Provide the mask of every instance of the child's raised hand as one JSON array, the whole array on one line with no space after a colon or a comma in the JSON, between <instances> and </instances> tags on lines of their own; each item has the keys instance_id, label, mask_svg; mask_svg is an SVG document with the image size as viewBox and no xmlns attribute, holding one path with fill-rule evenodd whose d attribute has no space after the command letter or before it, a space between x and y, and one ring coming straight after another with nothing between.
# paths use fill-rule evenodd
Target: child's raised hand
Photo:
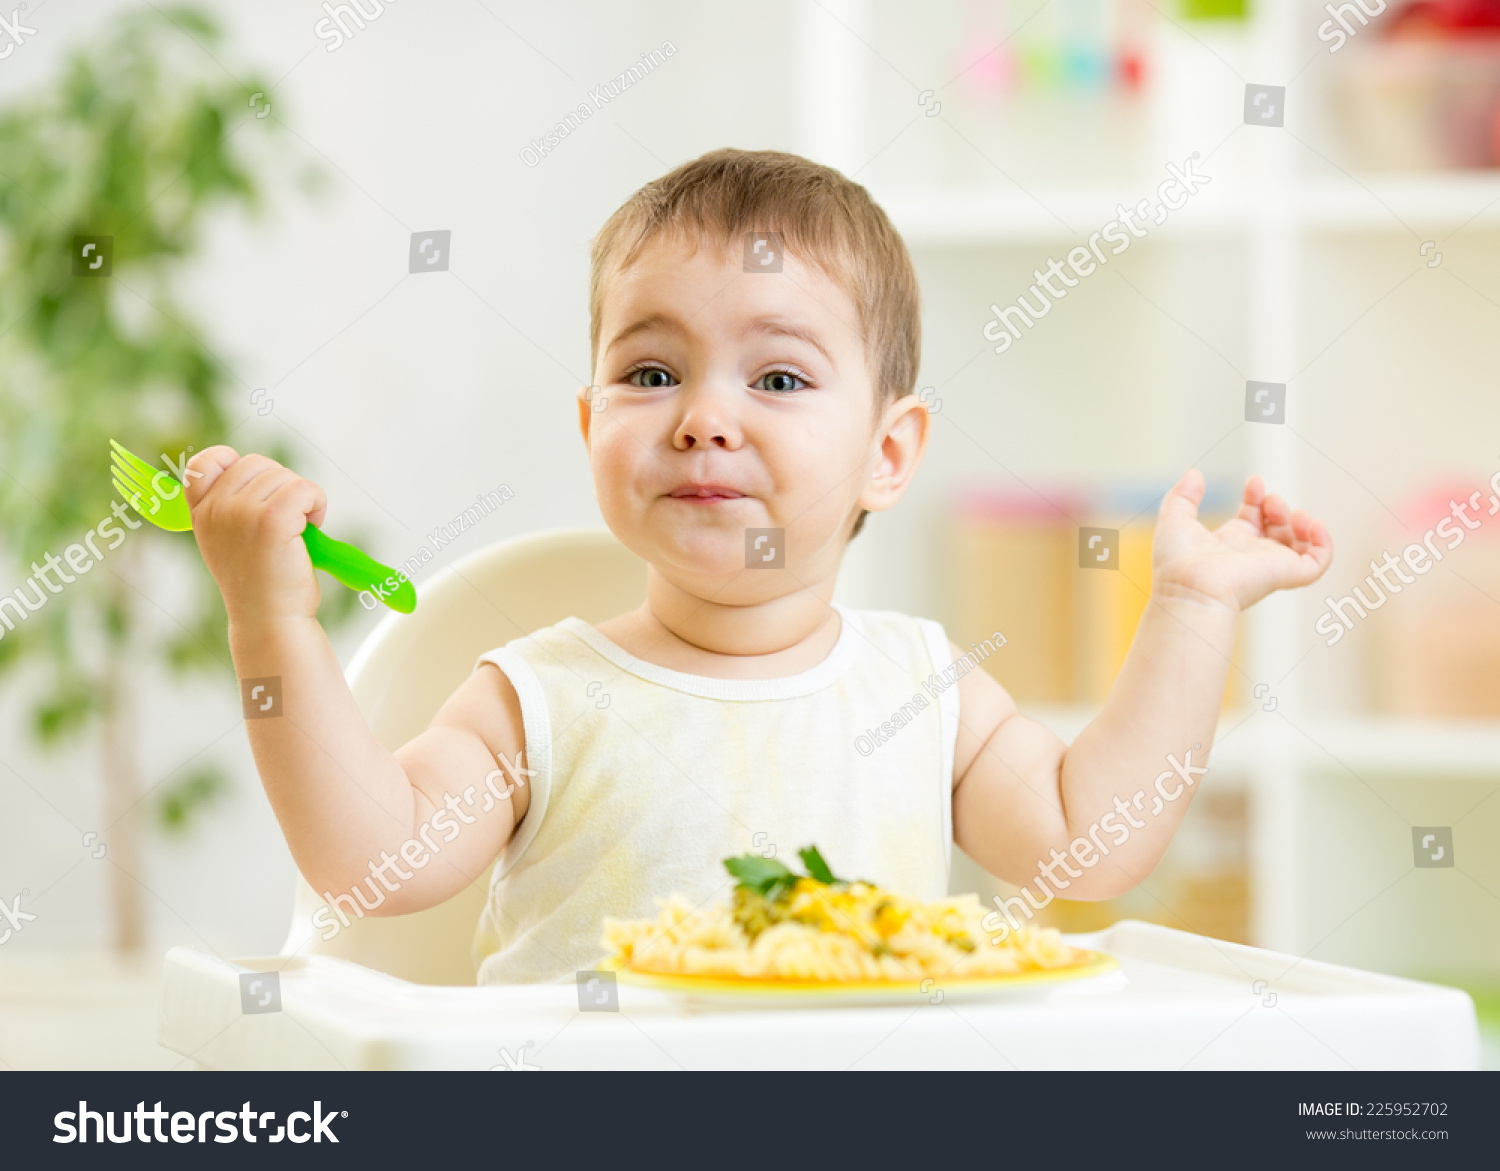
<instances>
[{"instance_id":1,"label":"child's raised hand","mask_svg":"<svg viewBox=\"0 0 1500 1171\"><path fill-rule=\"evenodd\" d=\"M316 615L320 595L319 586L301 533L307 524L321 524L328 504L322 488L259 453L240 456L234 449L222 445L204 449L187 462L185 492L191 511L193 531L206 565L219 586L232 624Z\"/></svg>"},{"instance_id":2,"label":"child's raised hand","mask_svg":"<svg viewBox=\"0 0 1500 1171\"><path fill-rule=\"evenodd\" d=\"M1325 525L1300 509L1293 512L1281 497L1267 494L1260 476L1248 478L1238 515L1211 532L1197 518L1205 487L1203 476L1191 468L1167 494L1160 507L1153 549L1153 592L1167 596L1193 596L1218 601L1238 612L1275 590L1304 586L1318 579L1332 562L1332 540Z\"/></svg>"}]
</instances>

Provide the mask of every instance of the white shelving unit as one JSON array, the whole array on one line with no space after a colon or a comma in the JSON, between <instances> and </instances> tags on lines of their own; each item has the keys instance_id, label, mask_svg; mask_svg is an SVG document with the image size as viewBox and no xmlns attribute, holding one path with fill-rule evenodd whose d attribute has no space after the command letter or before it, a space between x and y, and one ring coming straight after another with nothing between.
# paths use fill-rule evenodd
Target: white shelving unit
<instances>
[{"instance_id":1,"label":"white shelving unit","mask_svg":"<svg viewBox=\"0 0 1500 1171\"><path fill-rule=\"evenodd\" d=\"M913 190L882 194L882 204L910 247L1044 245L1078 241L1064 224L1097 225L1109 221L1122 192L1116 187L1038 186L1028 196L1004 187L976 190ZM1295 232L1342 236L1403 230L1396 218L1433 230L1450 230L1462 224L1500 225L1500 178L1487 174L1457 173L1425 177L1296 181L1287 192L1283 213L1288 227ZM1192 214L1170 218L1152 229L1152 238L1175 239L1246 234L1254 226L1258 192L1210 183L1192 206Z\"/></svg>"},{"instance_id":2,"label":"white shelving unit","mask_svg":"<svg viewBox=\"0 0 1500 1171\"><path fill-rule=\"evenodd\" d=\"M1365 776L1405 776L1419 774L1492 787L1500 777L1500 722L1490 721L1351 716L1312 720L1303 729L1305 737L1293 732L1291 747L1298 770L1333 771L1344 767ZM1213 772L1231 786L1250 779L1259 758L1264 724L1272 721L1272 716L1248 711L1229 711L1221 718L1212 760ZM1099 708L1082 705L1027 705L1026 714L1071 742L1098 713Z\"/></svg>"},{"instance_id":3,"label":"white shelving unit","mask_svg":"<svg viewBox=\"0 0 1500 1171\"><path fill-rule=\"evenodd\" d=\"M1314 238L1422 231L1438 236L1461 225L1500 226L1500 178L1491 172L1309 179L1297 173L1296 145L1289 135L1259 128L1248 131L1249 166L1231 180L1208 185L1190 207L1151 232L1164 239L1233 238L1245 248L1248 362L1255 378L1288 382L1299 368L1298 297L1308 241ZM1302 915L1308 890L1301 846L1310 830L1305 806L1312 778L1347 769L1366 776L1426 776L1493 784L1500 776L1500 721L1445 721L1364 716L1288 721L1269 713L1255 715L1214 751L1215 775L1242 783L1249 795L1252 943L1301 956L1318 942ZM966 187L913 185L874 191L911 248L1046 248L1076 242L1113 217L1117 201L1140 197L1139 185L1028 183L1028 193L997 183ZM872 12L865 0L830 0L800 15L799 52L815 73L804 96L804 153L844 169L857 168L892 129L866 126L877 63L871 60ZM1303 653L1289 596L1273 595L1247 614L1246 671L1253 680L1274 680L1282 712L1305 712L1295 671L1287 672ZM1285 82L1302 71L1298 35L1304 11L1294 0L1258 0L1244 33L1249 74L1270 84ZM1283 427L1252 427L1247 462L1289 499L1301 499L1303 456ZM1030 712L1068 740L1095 714L1086 707L1051 707ZM872 576L878 569L855 556L849 568ZM1243 716L1221 722L1221 735ZM883 83L901 84L887 71Z\"/></svg>"}]
</instances>

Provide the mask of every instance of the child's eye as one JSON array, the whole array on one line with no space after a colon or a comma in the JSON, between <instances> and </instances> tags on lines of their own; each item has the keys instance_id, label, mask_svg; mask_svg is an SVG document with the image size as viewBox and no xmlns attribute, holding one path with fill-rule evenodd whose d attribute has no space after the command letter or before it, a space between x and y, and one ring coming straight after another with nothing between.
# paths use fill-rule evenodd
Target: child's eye
<instances>
[{"instance_id":1,"label":"child's eye","mask_svg":"<svg viewBox=\"0 0 1500 1171\"><path fill-rule=\"evenodd\" d=\"M631 384L646 389L656 389L665 388L675 384L671 374L663 368L652 366L634 368L626 374L626 381Z\"/></svg>"},{"instance_id":2,"label":"child's eye","mask_svg":"<svg viewBox=\"0 0 1500 1171\"><path fill-rule=\"evenodd\" d=\"M791 370L783 369L769 372L756 381L753 385L772 393L785 393L793 391L807 385L806 381L803 377Z\"/></svg>"}]
</instances>

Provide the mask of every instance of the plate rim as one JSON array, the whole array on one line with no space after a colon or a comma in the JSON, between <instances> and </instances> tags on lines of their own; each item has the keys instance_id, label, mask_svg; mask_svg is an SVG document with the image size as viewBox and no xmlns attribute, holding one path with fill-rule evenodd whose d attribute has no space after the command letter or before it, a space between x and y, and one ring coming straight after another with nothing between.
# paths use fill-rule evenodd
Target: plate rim
<instances>
[{"instance_id":1,"label":"plate rim","mask_svg":"<svg viewBox=\"0 0 1500 1171\"><path fill-rule=\"evenodd\" d=\"M1119 961L1112 955L1087 949L1076 949L1087 952L1086 961L1057 968L1040 969L1004 974L953 978L927 977L917 980L848 981L719 976L648 972L633 969L612 956L601 962L598 970L614 972L619 982L658 991L691 995L715 995L764 997L822 995L926 995L936 988L954 992L1010 988L1061 982L1101 975L1119 968ZM924 990L927 979L934 983Z\"/></svg>"}]
</instances>

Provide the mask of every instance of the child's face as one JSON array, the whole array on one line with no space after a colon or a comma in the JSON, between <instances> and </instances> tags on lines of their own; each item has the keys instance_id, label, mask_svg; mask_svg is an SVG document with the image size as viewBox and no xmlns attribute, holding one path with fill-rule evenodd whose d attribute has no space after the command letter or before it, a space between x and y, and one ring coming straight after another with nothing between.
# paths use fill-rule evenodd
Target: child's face
<instances>
[{"instance_id":1,"label":"child's face","mask_svg":"<svg viewBox=\"0 0 1500 1171\"><path fill-rule=\"evenodd\" d=\"M746 273L740 252L659 236L647 244L635 264L611 278L603 301L594 392L580 394L579 409L598 503L610 528L621 541L680 587L709 600L732 604L762 600L831 582L856 510L889 508L904 488L925 446L927 415L910 395L876 416L873 385L854 301L821 270L786 255L781 273ZM784 553L785 572L748 573L746 529L785 530L760 545L753 558Z\"/></svg>"}]
</instances>

